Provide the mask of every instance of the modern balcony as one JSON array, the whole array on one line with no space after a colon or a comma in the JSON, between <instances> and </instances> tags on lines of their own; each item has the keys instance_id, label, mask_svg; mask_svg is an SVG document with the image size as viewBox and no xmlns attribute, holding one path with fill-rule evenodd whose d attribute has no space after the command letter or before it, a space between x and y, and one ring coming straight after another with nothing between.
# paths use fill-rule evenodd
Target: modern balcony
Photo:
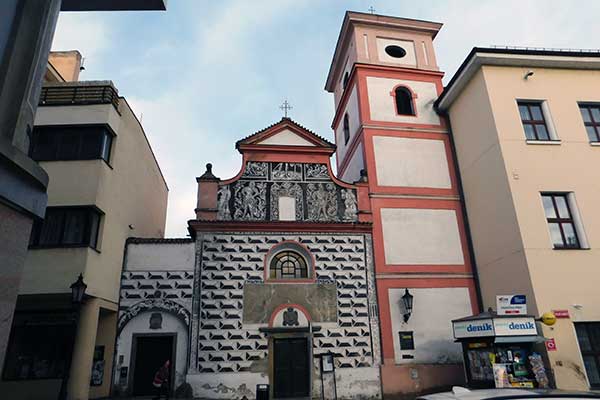
<instances>
[{"instance_id":1,"label":"modern balcony","mask_svg":"<svg viewBox=\"0 0 600 400\"><path fill-rule=\"evenodd\" d=\"M117 112L119 108L119 97L118 92L111 81L78 81L75 82L47 83L42 89L39 106L54 106L77 105L106 104L112 104Z\"/></svg>"}]
</instances>

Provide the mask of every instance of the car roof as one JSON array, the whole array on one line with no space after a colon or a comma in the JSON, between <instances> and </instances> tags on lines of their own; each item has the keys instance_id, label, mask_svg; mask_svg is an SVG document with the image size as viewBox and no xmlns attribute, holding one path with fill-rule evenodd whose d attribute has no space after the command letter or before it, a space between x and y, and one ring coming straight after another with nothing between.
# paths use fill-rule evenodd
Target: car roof
<instances>
[{"instance_id":1,"label":"car roof","mask_svg":"<svg viewBox=\"0 0 600 400\"><path fill-rule=\"evenodd\" d=\"M574 392L555 390L540 390L515 388L487 389L471 390L461 387L454 387L452 391L444 392L421 396L417 399L424 400L473 400L496 399L512 399L537 397L546 398L550 397L559 398L596 398L600 399L600 393L586 392Z\"/></svg>"}]
</instances>

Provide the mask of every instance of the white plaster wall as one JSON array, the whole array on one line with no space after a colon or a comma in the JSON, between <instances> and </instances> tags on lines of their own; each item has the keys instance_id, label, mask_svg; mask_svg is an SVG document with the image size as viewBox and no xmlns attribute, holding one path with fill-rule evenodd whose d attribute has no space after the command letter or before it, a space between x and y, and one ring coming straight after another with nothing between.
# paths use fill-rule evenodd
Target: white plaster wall
<instances>
[{"instance_id":1,"label":"white plaster wall","mask_svg":"<svg viewBox=\"0 0 600 400\"><path fill-rule=\"evenodd\" d=\"M211 373L189 374L186 378L187 383L192 387L195 398L222 399L240 399L245 397L253 400L256 396L256 384L268 384L268 376L266 373L250 372L237 372L235 373Z\"/></svg>"},{"instance_id":2,"label":"white plaster wall","mask_svg":"<svg viewBox=\"0 0 600 400\"><path fill-rule=\"evenodd\" d=\"M464 261L456 212L451 210L389 208L382 208L381 213L383 232L385 259L387 264L424 265L463 265Z\"/></svg>"},{"instance_id":3,"label":"white plaster wall","mask_svg":"<svg viewBox=\"0 0 600 400\"><path fill-rule=\"evenodd\" d=\"M175 365L176 371L175 375L174 388L176 388L184 382L187 370L189 350L188 343L188 331L186 326L177 318L166 312L161 312L163 320L161 329L150 329L149 324L150 316L155 311L141 313L127 323L117 338L116 351L117 368L115 368L113 381L115 385L119 383L119 367L118 362L121 356L123 356L123 365L129 368L128 382L130 386L133 382L131 358L132 346L132 335L140 333L165 334L176 333L176 356Z\"/></svg>"},{"instance_id":4,"label":"white plaster wall","mask_svg":"<svg viewBox=\"0 0 600 400\"><path fill-rule=\"evenodd\" d=\"M125 266L125 271L148 270L146 271L185 270L193 271L195 259L195 244L192 242L188 243L159 243L137 244L128 244Z\"/></svg>"},{"instance_id":5,"label":"white plaster wall","mask_svg":"<svg viewBox=\"0 0 600 400\"><path fill-rule=\"evenodd\" d=\"M383 62L396 64L401 65L416 67L417 63L414 42L405 40L392 39L377 37L376 41L378 56L379 60ZM406 51L406 55L401 58L395 58L390 56L385 52L385 48L390 45L396 45L402 47Z\"/></svg>"},{"instance_id":6,"label":"white plaster wall","mask_svg":"<svg viewBox=\"0 0 600 400\"><path fill-rule=\"evenodd\" d=\"M287 129L286 129L267 138L258 144L271 145L298 146L315 146L314 144L301 137L295 133Z\"/></svg>"},{"instance_id":7,"label":"white plaster wall","mask_svg":"<svg viewBox=\"0 0 600 400\"><path fill-rule=\"evenodd\" d=\"M335 134L337 149L336 154L341 163L344 158L349 146L350 145L360 126L359 106L356 86L353 86L345 108L341 115ZM348 114L350 130L350 137L347 144L344 143L343 124L343 117L346 112Z\"/></svg>"},{"instance_id":8,"label":"white plaster wall","mask_svg":"<svg viewBox=\"0 0 600 400\"><path fill-rule=\"evenodd\" d=\"M374 77L367 77L367 88L371 119L375 121L427 124L432 124L437 125L441 123L439 117L433 108L433 104L437 97L437 90L435 84L431 82L426 82ZM417 94L415 101L417 116L407 116L397 115L395 107L395 98L390 94L394 88L400 84L407 86L412 92Z\"/></svg>"},{"instance_id":9,"label":"white plaster wall","mask_svg":"<svg viewBox=\"0 0 600 400\"><path fill-rule=\"evenodd\" d=\"M337 397L341 399L369 399L382 398L379 367L366 367L364 368L352 368L336 369L336 383ZM320 381L313 384L320 384Z\"/></svg>"},{"instance_id":10,"label":"white plaster wall","mask_svg":"<svg viewBox=\"0 0 600 400\"><path fill-rule=\"evenodd\" d=\"M418 187L425 188L451 188L451 183L445 145L442 140L417 139L380 136L374 136L373 141L378 185L385 186Z\"/></svg>"},{"instance_id":11,"label":"white plaster wall","mask_svg":"<svg viewBox=\"0 0 600 400\"><path fill-rule=\"evenodd\" d=\"M341 178L344 181L352 183L357 181L360 177L360 172L362 169L366 169L365 166L362 144L359 144L353 154Z\"/></svg>"},{"instance_id":12,"label":"white plaster wall","mask_svg":"<svg viewBox=\"0 0 600 400\"><path fill-rule=\"evenodd\" d=\"M457 363L462 362L461 344L454 343L451 320L472 315L472 311L468 289L464 287L456 288L409 288L409 292L413 295L413 311L409 320L406 324L403 319L403 309L401 297L405 294L405 288L395 289L389 289L389 297L395 358L396 364L411 363ZM399 331L413 331L415 351L404 351L400 350ZM413 359L403 359L402 354L415 356Z\"/></svg>"}]
</instances>

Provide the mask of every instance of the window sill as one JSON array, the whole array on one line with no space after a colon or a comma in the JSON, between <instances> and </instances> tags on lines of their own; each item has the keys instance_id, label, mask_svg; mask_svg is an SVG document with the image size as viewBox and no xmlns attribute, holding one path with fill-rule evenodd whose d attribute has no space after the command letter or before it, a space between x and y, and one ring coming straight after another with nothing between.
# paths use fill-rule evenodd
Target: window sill
<instances>
[{"instance_id":1,"label":"window sill","mask_svg":"<svg viewBox=\"0 0 600 400\"><path fill-rule=\"evenodd\" d=\"M536 145L559 145L563 142L560 140L535 140L527 139L526 142L527 144Z\"/></svg>"},{"instance_id":2,"label":"window sill","mask_svg":"<svg viewBox=\"0 0 600 400\"><path fill-rule=\"evenodd\" d=\"M565 250L569 251L578 250L590 250L592 249L588 247L588 248L579 247L575 248L563 247L554 247L553 250L561 251Z\"/></svg>"},{"instance_id":3,"label":"window sill","mask_svg":"<svg viewBox=\"0 0 600 400\"><path fill-rule=\"evenodd\" d=\"M600 147L600 142L590 142L590 145L593 146Z\"/></svg>"}]
</instances>

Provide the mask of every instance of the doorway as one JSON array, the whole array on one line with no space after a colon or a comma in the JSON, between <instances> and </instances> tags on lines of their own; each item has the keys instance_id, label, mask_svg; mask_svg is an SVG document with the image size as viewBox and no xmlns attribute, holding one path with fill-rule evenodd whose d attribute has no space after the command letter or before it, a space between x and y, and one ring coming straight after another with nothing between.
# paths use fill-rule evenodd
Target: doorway
<instances>
[{"instance_id":1,"label":"doorway","mask_svg":"<svg viewBox=\"0 0 600 400\"><path fill-rule=\"evenodd\" d=\"M274 361L274 369L273 376L274 378L273 391L274 398L291 398L310 397L310 371L311 373L310 363L309 340L305 337L297 337L293 338L275 338L273 343Z\"/></svg>"},{"instance_id":2,"label":"doorway","mask_svg":"<svg viewBox=\"0 0 600 400\"><path fill-rule=\"evenodd\" d=\"M132 362L132 377L133 375L132 395L137 396L146 396L155 394L155 389L152 383L156 372L164 365L165 361L170 360L169 391L171 391L175 366L176 334L164 335L143 334L133 335Z\"/></svg>"}]
</instances>

